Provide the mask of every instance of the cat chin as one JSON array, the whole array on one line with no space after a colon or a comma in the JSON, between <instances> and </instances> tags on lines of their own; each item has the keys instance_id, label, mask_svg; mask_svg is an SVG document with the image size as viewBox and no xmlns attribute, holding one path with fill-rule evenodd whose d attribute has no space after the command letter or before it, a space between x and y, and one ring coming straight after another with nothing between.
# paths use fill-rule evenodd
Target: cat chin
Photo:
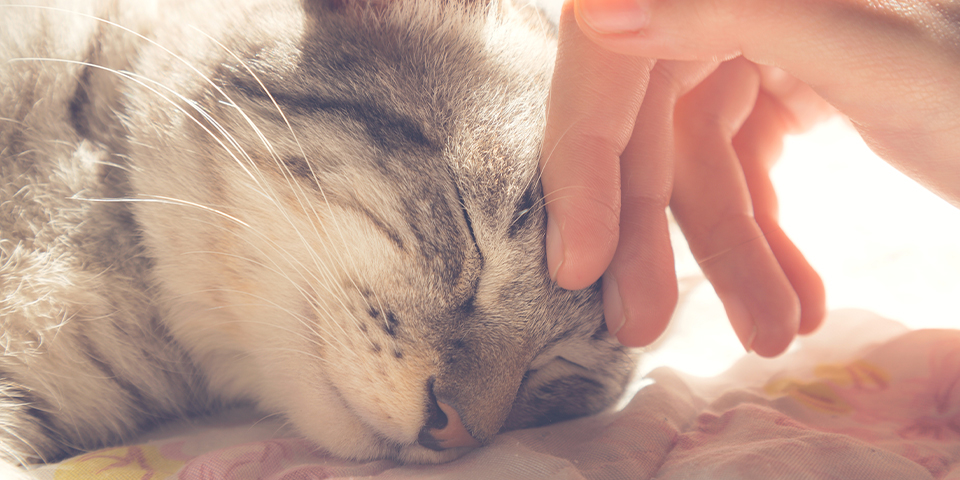
<instances>
[{"instance_id":1,"label":"cat chin","mask_svg":"<svg viewBox=\"0 0 960 480\"><path fill-rule=\"evenodd\" d=\"M342 399L333 390L309 395L298 394L292 405L287 408L287 416L303 436L333 456L361 461L368 461L386 459L415 464L435 464L451 461L464 455L474 449L464 447L435 451L415 443L415 439L408 443L398 439L390 439L361 420Z\"/></svg>"},{"instance_id":2,"label":"cat chin","mask_svg":"<svg viewBox=\"0 0 960 480\"><path fill-rule=\"evenodd\" d=\"M364 461L382 459L398 460L407 463L432 464L450 461L468 452L469 447L435 451L416 443L423 424L426 379L435 374L427 352L409 345L402 362L389 355L386 362L377 362L378 357L336 355L337 348L320 349L303 334L294 334L299 324L295 321L282 321L271 308L246 307L242 310L246 318L236 315L235 309L210 307L203 294L194 294L195 303L186 303L181 295L176 309L172 308L168 318L179 341L188 347L196 364L207 374L209 392L224 401L254 401L265 412L282 412L302 435L334 456ZM346 343L366 341L361 338L340 338ZM283 292L274 292L273 298L284 298ZM371 377L372 373L383 370L382 377Z\"/></svg>"}]
</instances>

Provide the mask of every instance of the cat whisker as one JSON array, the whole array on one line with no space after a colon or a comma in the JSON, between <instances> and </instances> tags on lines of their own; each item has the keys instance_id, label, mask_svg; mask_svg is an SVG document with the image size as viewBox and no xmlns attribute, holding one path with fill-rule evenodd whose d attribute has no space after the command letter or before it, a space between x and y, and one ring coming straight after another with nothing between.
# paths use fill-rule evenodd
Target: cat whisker
<instances>
[{"instance_id":1,"label":"cat whisker","mask_svg":"<svg viewBox=\"0 0 960 480\"><path fill-rule=\"evenodd\" d=\"M304 356L316 361L324 365L332 365L329 360L312 353L297 349L285 347L260 347L250 350L253 351L261 351L293 353L299 356Z\"/></svg>"},{"instance_id":2,"label":"cat whisker","mask_svg":"<svg viewBox=\"0 0 960 480\"><path fill-rule=\"evenodd\" d=\"M230 307L267 307L274 308L283 312L291 317L296 319L313 334L320 338L325 338L320 332L316 331L307 317L283 307L268 299L251 293L233 289L220 288L218 289L205 289L196 293L209 292L238 293L263 302L246 304L240 303L232 303ZM311 343L322 346L314 340L298 332L272 324L268 324L264 322L259 322L243 319L239 319L234 322L239 322L265 325L280 329L296 335ZM340 337L335 335L334 337L345 350L340 350L337 345L329 344L341 355L356 355L353 351L343 343ZM214 311L228 308L226 307L218 306L205 309L208 311ZM326 323L339 324L335 321L331 322ZM325 314L329 317L329 312ZM220 325L231 322L217 324Z\"/></svg>"},{"instance_id":3,"label":"cat whisker","mask_svg":"<svg viewBox=\"0 0 960 480\"><path fill-rule=\"evenodd\" d=\"M4 7L11 8L31 8L68 14L96 21L113 27L130 34L160 49L194 72L198 77L202 79L216 91L233 104L234 103L221 87L209 77L203 74L198 68L181 56L175 53L160 43L148 37L118 23L97 16L62 8L46 6L26 5L4 5ZM96 66L89 63L88 66ZM107 70L112 69L103 68Z\"/></svg>"},{"instance_id":4,"label":"cat whisker","mask_svg":"<svg viewBox=\"0 0 960 480\"><path fill-rule=\"evenodd\" d=\"M182 99L189 105L214 127L231 146L248 162L245 164L234 157L238 164L244 171L256 184L261 193L271 201L276 202L276 199L267 195L264 187L260 182L264 179L263 175L258 169L256 164L250 156L243 148L233 135L224 127L205 109L198 103L192 100ZM247 164L257 172L257 176L253 174L248 167ZM224 150L231 151L224 146Z\"/></svg>"},{"instance_id":5,"label":"cat whisker","mask_svg":"<svg viewBox=\"0 0 960 480\"><path fill-rule=\"evenodd\" d=\"M106 166L120 170L130 172L134 170L127 165L115 162L97 161L96 163L100 165Z\"/></svg>"},{"instance_id":6,"label":"cat whisker","mask_svg":"<svg viewBox=\"0 0 960 480\"><path fill-rule=\"evenodd\" d=\"M189 201L159 196L151 196L151 198L103 198L95 199L73 196L73 199L82 201L112 203L123 203L152 202L173 205L194 207L215 214L247 228L251 231L256 233L256 229L252 228L249 224L235 217L215 208ZM258 233L262 239L266 240L275 248L278 253L284 254L285 251L265 236ZM292 278L283 273L292 284L297 285ZM295 257L291 255L285 255L294 261ZM276 272L284 272L277 266ZM217 226L216 224L210 223L209 225ZM255 247L256 245L250 244Z\"/></svg>"},{"instance_id":7,"label":"cat whisker","mask_svg":"<svg viewBox=\"0 0 960 480\"><path fill-rule=\"evenodd\" d=\"M316 281L323 284L329 290L329 285L339 285L334 281L335 277L333 273L313 250L310 244L285 209L277 205L279 214L285 218L287 222L293 229L303 244L307 247L307 251L312 260L314 265L313 269L307 267L297 256L286 254L285 255L290 261L299 264L301 271L312 272L316 271L320 273L323 278L315 278ZM301 193L297 197L302 209L306 208L303 206L305 194L302 190L302 187L297 186ZM320 232L314 227L317 238L321 238ZM336 295L336 292L329 292L339 299L343 295ZM344 303L340 301L345 311L349 311ZM357 319L353 318L351 313L350 318L354 320L354 323L358 323ZM278 250L282 250L271 241L271 242ZM293 183L291 178L288 178L288 183ZM340 294L346 293L340 288ZM323 242L318 242L322 245L327 245ZM330 251L325 248L329 256ZM334 258L340 258L336 255L333 255ZM269 196L272 200L276 197ZM343 267L341 261L341 268Z\"/></svg>"},{"instance_id":8,"label":"cat whisker","mask_svg":"<svg viewBox=\"0 0 960 480\"><path fill-rule=\"evenodd\" d=\"M308 438L337 456L435 462L451 456L425 452L404 433L419 430L424 378L435 378L439 389L470 385L454 400L477 404L478 413L458 408L480 433L498 431L497 418L484 418L487 397L509 403L529 358L539 355L542 343L562 335L573 353L594 330L585 326L571 335L574 317L597 314L596 296L550 289L538 283L541 260L533 226L507 232L502 227L544 209L534 158L552 49L532 23L492 7L419 3L374 6L358 17L351 11L328 15L323 0L279 8L265 0L229 4L175 1L159 14L109 1L71 5L87 13L43 7L90 20L43 12L0 10L0 41L22 64L0 64L0 79L13 79L13 102L2 99L4 111L22 119L22 126L0 120L0 137L12 130L15 142L0 147L0 157L13 159L12 207L39 207L39 214L13 219L43 225L44 234L29 238L30 228L0 232L0 252L15 254L13 276L26 286L11 311L31 332L21 340L14 328L0 342L38 350L36 357L0 358L17 370L11 394L23 383L49 415L24 420L49 423L50 435L35 426L18 432L36 443L29 448L8 434L0 437L29 460L34 446L49 458L127 439L144 422L221 407L226 399L244 400L288 416ZM97 410L104 398L117 408ZM19 175L25 165L41 175Z\"/></svg>"},{"instance_id":9,"label":"cat whisker","mask_svg":"<svg viewBox=\"0 0 960 480\"><path fill-rule=\"evenodd\" d=\"M251 424L250 427L251 429L257 426L261 423L274 418L281 420L280 424L274 434L275 436L282 430L287 427L288 423L285 419L284 415L279 413L270 413L262 416Z\"/></svg>"},{"instance_id":10,"label":"cat whisker","mask_svg":"<svg viewBox=\"0 0 960 480\"><path fill-rule=\"evenodd\" d=\"M272 323L255 321L244 319L238 319L209 325L209 328L215 328L226 325L231 325L239 323L268 326L272 329L278 329L294 335L306 341L308 345L320 348L331 347L334 351L336 355L347 358L351 356L356 357L356 353L342 344L338 345L326 342L321 342L317 340L306 336L301 333L285 328L279 327ZM307 351L287 347L267 346L260 346L244 350L249 352L258 351L278 351L293 352L313 359L325 364L330 364L329 360ZM318 338L324 338L318 334L317 334Z\"/></svg>"},{"instance_id":11,"label":"cat whisker","mask_svg":"<svg viewBox=\"0 0 960 480\"><path fill-rule=\"evenodd\" d=\"M195 110L203 117L210 122L236 147L245 155L239 145L198 103L183 96L167 86L148 78L129 72L118 70L87 62L64 59L31 57L22 57L8 60L11 62L22 61L55 62L78 65L105 71L135 82L153 93L168 103L188 117L221 146L237 163L257 185L260 191L264 191L257 177L247 169L244 163L239 160L231 149L226 146L220 138L208 129L205 125L170 98L163 94L156 88L150 86L147 82L151 83L175 96ZM246 157L250 164L254 163L251 158ZM23 151L20 155L28 153L30 151Z\"/></svg>"},{"instance_id":12,"label":"cat whisker","mask_svg":"<svg viewBox=\"0 0 960 480\"><path fill-rule=\"evenodd\" d=\"M307 336L302 333L286 328L280 327L272 323L256 321L243 318L233 318L235 319L226 320L219 322L206 324L203 328L205 330L216 329L226 325L247 324L266 326L272 329L284 331L302 339L309 345L320 347L330 346L338 355L346 357L353 353L342 344L338 345L330 343L322 343L315 339ZM257 304L245 304L240 306L269 307L275 307L275 305ZM222 309L224 307L212 307L204 310L207 311L214 311ZM318 338L324 338L318 332L312 331ZM282 308L276 307L276 308L283 310ZM339 348L344 346L344 349Z\"/></svg>"},{"instance_id":13,"label":"cat whisker","mask_svg":"<svg viewBox=\"0 0 960 480\"><path fill-rule=\"evenodd\" d=\"M544 159L540 164L538 174L535 181L540 184L543 172L545 171L551 160L560 142L576 125L575 123L566 128L558 138L553 147ZM541 143L538 155L539 157L543 158L543 146Z\"/></svg>"},{"instance_id":14,"label":"cat whisker","mask_svg":"<svg viewBox=\"0 0 960 480\"><path fill-rule=\"evenodd\" d=\"M549 194L545 194L543 197L545 203L549 203L564 198L568 198L563 196L556 198L560 194L567 190L576 189L581 189L585 187L570 185L572 186L563 187L555 190Z\"/></svg>"},{"instance_id":15,"label":"cat whisker","mask_svg":"<svg viewBox=\"0 0 960 480\"><path fill-rule=\"evenodd\" d=\"M246 158L251 166L256 170L256 165L249 157L245 155L237 142L210 116L194 101L188 99L171 89L157 82L129 72L124 72L85 62L57 59L32 58L28 60L52 60L78 64L111 72L125 78L131 79L159 96L179 110L196 123L209 135L222 146L258 186L261 192L265 192L260 182L233 153L230 149L225 146L219 138L207 129L204 125L178 105L155 89L147 85L146 80L175 95L193 108L219 129ZM72 14L91 19L111 26L131 34L159 48L189 68L214 89L231 103L236 104L216 83L188 61L157 42L124 26L99 17L54 7L38 6L18 6ZM265 140L261 133L256 129L261 138ZM10 5L7 7L19 7L16 5ZM254 125L247 119L252 126ZM276 199L272 199L276 203Z\"/></svg>"},{"instance_id":16,"label":"cat whisker","mask_svg":"<svg viewBox=\"0 0 960 480\"><path fill-rule=\"evenodd\" d=\"M158 196L152 196L152 198L128 199L92 199L76 197L77 200L81 200L95 202L154 202L175 205L188 206L201 209L225 218L239 225L243 226L256 233L255 229L245 222L220 210L207 206L184 200ZM282 253L292 261L299 263L294 255L285 254L285 251L273 242L261 234L257 233L274 247L278 253ZM274 271L282 273L293 286L303 293L305 293L300 285L287 275L284 270L278 266ZM331 294L340 301L343 311L348 312L351 311L336 292L330 291ZM354 317L351 314L347 316L352 319L355 325L359 325L359 320ZM331 322L340 329L342 333L346 334L339 322ZM333 279L332 273L327 271L326 274L329 280ZM366 333L362 333L371 345L373 344ZM324 285L336 282L325 282L315 279ZM251 245L259 249L256 245ZM309 268L304 270L311 271Z\"/></svg>"},{"instance_id":17,"label":"cat whisker","mask_svg":"<svg viewBox=\"0 0 960 480\"><path fill-rule=\"evenodd\" d=\"M177 199L175 198L156 195L151 195L144 198L87 198L74 196L70 199L93 202L112 203L157 203L170 205L194 207L217 215L225 218L239 225L252 229L249 224L239 219L220 210L190 201Z\"/></svg>"},{"instance_id":18,"label":"cat whisker","mask_svg":"<svg viewBox=\"0 0 960 480\"><path fill-rule=\"evenodd\" d=\"M266 190L255 175L235 156L231 149L227 147L219 137L209 130L203 124L168 97L162 94L157 89L146 85L148 81L173 94L189 105L216 128L234 147L238 149L252 167L256 170L256 164L243 150L237 141L210 115L196 102L188 99L160 83L129 72L121 71L86 62L75 61L62 59L42 58L19 58L10 61L54 61L82 65L107 71L122 77L136 82L156 94L185 114L198 125L226 151L230 154L237 163L257 185L261 193L279 207L275 198L266 194ZM101 18L77 12L51 7L38 7L37 8L65 13L72 13L86 18L90 18L121 29L157 46L190 68L228 100L229 104L237 105L220 87L181 57L151 39L120 25ZM238 108L250 125L257 132L258 136L268 148L275 160L279 162L277 155L261 132L245 114ZM284 119L296 141L302 153L303 149L296 137L289 123L284 115ZM179 201L184 204L191 203L194 207L207 208L191 202ZM323 264L314 259L320 270L324 270ZM230 218L247 227L250 226L235 218ZM344 235L337 224L337 229L342 240ZM286 214L283 208L278 208L279 212ZM291 220L287 218L288 222L296 229ZM176 202L176 199L165 199L171 202ZM314 177L319 187L319 181L313 173ZM134 201L134 199L128 199L124 201ZM325 272L327 276L331 276L329 272ZM324 195L325 203L329 204ZM340 258L336 254L333 258ZM303 195L302 188L299 193Z\"/></svg>"},{"instance_id":19,"label":"cat whisker","mask_svg":"<svg viewBox=\"0 0 960 480\"><path fill-rule=\"evenodd\" d=\"M190 27L213 42L230 55L251 75L271 101L287 127L302 156L308 158L289 120L272 95L260 79L246 63L230 49L208 34L194 27ZM280 167L290 187L297 186L294 190L306 197L305 192L293 179L293 175L287 166L283 164L279 156L270 143L248 115L233 101L225 93L221 92L229 101L228 105L236 109L251 128L253 128L259 138L270 154L273 161ZM325 204L329 205L324 191L312 168L308 163L309 167L324 200ZM302 208L304 208L302 199L298 196Z\"/></svg>"},{"instance_id":20,"label":"cat whisker","mask_svg":"<svg viewBox=\"0 0 960 480\"><path fill-rule=\"evenodd\" d=\"M204 32L194 27L194 29L216 44L235 59L257 83L270 100L281 117L303 158L308 158L300 141L288 118L269 90L248 64L232 51L220 42ZM293 174L270 146L266 139L261 134L261 139L268 148L275 162L280 166L289 185L298 187L293 191L306 197L305 193L300 185L293 180ZM307 164L316 186L324 203L332 214L332 208L321 183L312 165L308 161ZM340 226L336 219L336 215L330 215L341 241L346 243L346 239ZM345 268L342 262L343 256L334 251L333 257L339 261L341 269ZM236 104L231 102L252 127L253 123ZM307 204L313 212L315 218L321 218L308 200ZM351 276L350 281L356 290L361 291ZM303 203L300 199L300 195L296 195L303 209ZM352 261L352 267L357 270L356 262ZM315 233L320 237L320 232L316 230L316 225L314 225Z\"/></svg>"},{"instance_id":21,"label":"cat whisker","mask_svg":"<svg viewBox=\"0 0 960 480\"><path fill-rule=\"evenodd\" d=\"M26 447L33 451L34 455L29 459L23 457L20 452L9 450L5 450L5 453L18 462L25 465L36 462L29 461L35 459L43 463L47 462L46 458L40 450L29 440L15 430L8 428L4 428L5 435L8 435L19 440ZM22 406L26 405L21 403L14 405Z\"/></svg>"}]
</instances>

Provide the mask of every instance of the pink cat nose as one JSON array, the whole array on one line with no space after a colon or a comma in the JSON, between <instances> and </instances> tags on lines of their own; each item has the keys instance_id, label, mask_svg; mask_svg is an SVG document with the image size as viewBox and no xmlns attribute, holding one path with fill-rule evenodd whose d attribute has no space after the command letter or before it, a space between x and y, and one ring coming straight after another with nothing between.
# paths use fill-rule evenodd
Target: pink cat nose
<instances>
[{"instance_id":1,"label":"pink cat nose","mask_svg":"<svg viewBox=\"0 0 960 480\"><path fill-rule=\"evenodd\" d=\"M438 400L435 405L440 409L439 415L432 415L426 426L421 430L418 441L422 446L435 450L441 450L460 447L479 447L480 443L465 428L456 409ZM447 417L445 419L439 418L443 416Z\"/></svg>"}]
</instances>

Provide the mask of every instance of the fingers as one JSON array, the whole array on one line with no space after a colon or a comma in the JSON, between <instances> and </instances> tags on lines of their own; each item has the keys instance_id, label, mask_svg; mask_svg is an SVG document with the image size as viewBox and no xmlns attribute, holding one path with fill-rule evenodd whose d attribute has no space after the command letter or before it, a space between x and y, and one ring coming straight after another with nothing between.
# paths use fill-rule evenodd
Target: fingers
<instances>
[{"instance_id":1,"label":"fingers","mask_svg":"<svg viewBox=\"0 0 960 480\"><path fill-rule=\"evenodd\" d=\"M677 98L691 89L717 67L713 62L659 62L654 68L644 101L638 114L633 134L621 157L621 207L620 240L612 261L603 278L605 316L608 327L623 345L642 346L651 343L663 332L673 313L677 299L677 283L672 249L669 237L666 210L672 192L674 144L673 133L673 111Z\"/></svg>"},{"instance_id":2,"label":"fingers","mask_svg":"<svg viewBox=\"0 0 960 480\"><path fill-rule=\"evenodd\" d=\"M956 80L960 73L960 3L924 0L881 2L850 0L575 0L578 22L590 39L609 50L655 58L682 59L728 59L740 55L759 64L776 65L811 87L823 98L851 119L867 142L880 156L960 207L960 169L954 168L960 158L960 117L956 114L960 93Z\"/></svg>"},{"instance_id":3,"label":"fingers","mask_svg":"<svg viewBox=\"0 0 960 480\"><path fill-rule=\"evenodd\" d=\"M767 243L797 296L800 304L800 320L798 333L805 334L810 333L820 325L826 313L825 289L821 279L799 250L786 235L777 222L777 200L769 172L774 160L779 157L782 147L784 134L797 128L796 114L762 89L751 113L734 138L732 144L740 163L751 198L754 217Z\"/></svg>"},{"instance_id":4,"label":"fingers","mask_svg":"<svg viewBox=\"0 0 960 480\"><path fill-rule=\"evenodd\" d=\"M575 0L577 19L585 34L595 42L613 51L656 58L684 59L731 58L741 55L759 64L775 64L804 80L823 79L813 85L831 84L840 76L868 78L879 73L892 74L886 60L897 58L913 64L934 47L955 54L958 35L957 7L921 1L880 3L855 0L820 1L816 0ZM857 72L835 71L839 65L863 67Z\"/></svg>"},{"instance_id":5,"label":"fingers","mask_svg":"<svg viewBox=\"0 0 960 480\"><path fill-rule=\"evenodd\" d=\"M777 65L789 73L740 60L730 61L677 103L675 111L675 174L671 205L696 257L722 299L741 343L765 356L780 353L797 332L810 332L822 321L824 300L822 282L776 222L776 199L769 181L769 168L779 151L782 134L805 129L830 112L822 98L850 117L871 147L888 161L960 207L960 116L956 115L960 94L955 81L960 73L960 4L922 0L887 2L796 0L575 0L576 20L586 36L604 49L630 55L672 59L733 59L739 55L760 65ZM614 73L622 68L582 63L591 59L603 63L570 27L568 3L560 36L576 40L560 51L581 52L559 60L554 89L576 94L562 102L572 110L550 112L547 147L565 151L597 149L593 164L560 159L562 176L581 175L576 181L544 180L545 190L554 193L567 187L581 207L561 205L550 212L548 251L552 273L562 287L586 286L612 257L613 263L604 278L605 314L611 328L625 344L643 344L661 331L676 296L674 279L666 271L671 255L663 235L662 202L670 183L662 143L670 131L643 113L669 110L648 99L636 120L641 127L627 145L628 132L616 127L634 126L629 115L637 100ZM595 130L581 129L581 120L598 118L612 111L611 123ZM581 138L564 147L564 131L577 131ZM582 112L564 125L555 119ZM598 109L575 103L584 98ZM647 132L667 132L663 137L646 136ZM613 157L620 155L622 172ZM622 192L616 189L623 174Z\"/></svg>"},{"instance_id":6,"label":"fingers","mask_svg":"<svg viewBox=\"0 0 960 480\"><path fill-rule=\"evenodd\" d=\"M765 232L754 218L753 202L745 174L731 142L752 111L760 84L760 73L753 64L742 59L723 63L712 75L676 103L676 175L671 207L695 257L723 303L735 332L745 348L766 356L779 355L789 344L799 329L801 308L799 299L765 236ZM769 196L771 212L775 212L775 198Z\"/></svg>"},{"instance_id":7,"label":"fingers","mask_svg":"<svg viewBox=\"0 0 960 480\"><path fill-rule=\"evenodd\" d=\"M777 124L786 127L775 132L780 138L784 134L792 134L803 133L812 127L836 114L836 110L824 100L811 88L783 70L775 67L759 65L762 91L777 103ZM776 156L770 159L775 160Z\"/></svg>"},{"instance_id":8,"label":"fingers","mask_svg":"<svg viewBox=\"0 0 960 480\"><path fill-rule=\"evenodd\" d=\"M548 266L551 276L562 288L575 289L587 287L598 279L613 257L619 238L620 198L620 156L629 140L654 62L637 57L619 55L599 48L582 35L567 4L561 17L559 50L550 96L542 156L540 161L541 177L548 214L547 247Z\"/></svg>"}]
</instances>

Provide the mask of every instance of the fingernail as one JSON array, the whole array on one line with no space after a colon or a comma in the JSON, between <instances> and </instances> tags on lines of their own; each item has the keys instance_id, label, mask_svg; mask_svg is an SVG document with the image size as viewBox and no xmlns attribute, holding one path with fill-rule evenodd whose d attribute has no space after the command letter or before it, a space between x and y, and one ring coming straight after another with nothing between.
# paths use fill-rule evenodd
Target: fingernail
<instances>
[{"instance_id":1,"label":"fingernail","mask_svg":"<svg viewBox=\"0 0 960 480\"><path fill-rule=\"evenodd\" d=\"M622 328L625 323L625 310L616 280L610 275L605 275L602 281L604 315L608 330L611 334L616 335Z\"/></svg>"},{"instance_id":2,"label":"fingernail","mask_svg":"<svg viewBox=\"0 0 960 480\"><path fill-rule=\"evenodd\" d=\"M739 299L727 299L724 305L727 314L737 336L747 353L751 353L753 350L752 346L757 336L757 329L756 324L746 307Z\"/></svg>"},{"instance_id":3,"label":"fingernail","mask_svg":"<svg viewBox=\"0 0 960 480\"><path fill-rule=\"evenodd\" d=\"M564 258L563 244L560 234L559 228L552 215L548 215L547 221L546 250L548 265L552 263L556 266L549 272L551 280L556 281L558 272L563 264Z\"/></svg>"},{"instance_id":4,"label":"fingernail","mask_svg":"<svg viewBox=\"0 0 960 480\"><path fill-rule=\"evenodd\" d=\"M649 24L650 16L646 2L638 0L577 0L576 5L581 20L594 31L601 34L632 33L640 30Z\"/></svg>"}]
</instances>

